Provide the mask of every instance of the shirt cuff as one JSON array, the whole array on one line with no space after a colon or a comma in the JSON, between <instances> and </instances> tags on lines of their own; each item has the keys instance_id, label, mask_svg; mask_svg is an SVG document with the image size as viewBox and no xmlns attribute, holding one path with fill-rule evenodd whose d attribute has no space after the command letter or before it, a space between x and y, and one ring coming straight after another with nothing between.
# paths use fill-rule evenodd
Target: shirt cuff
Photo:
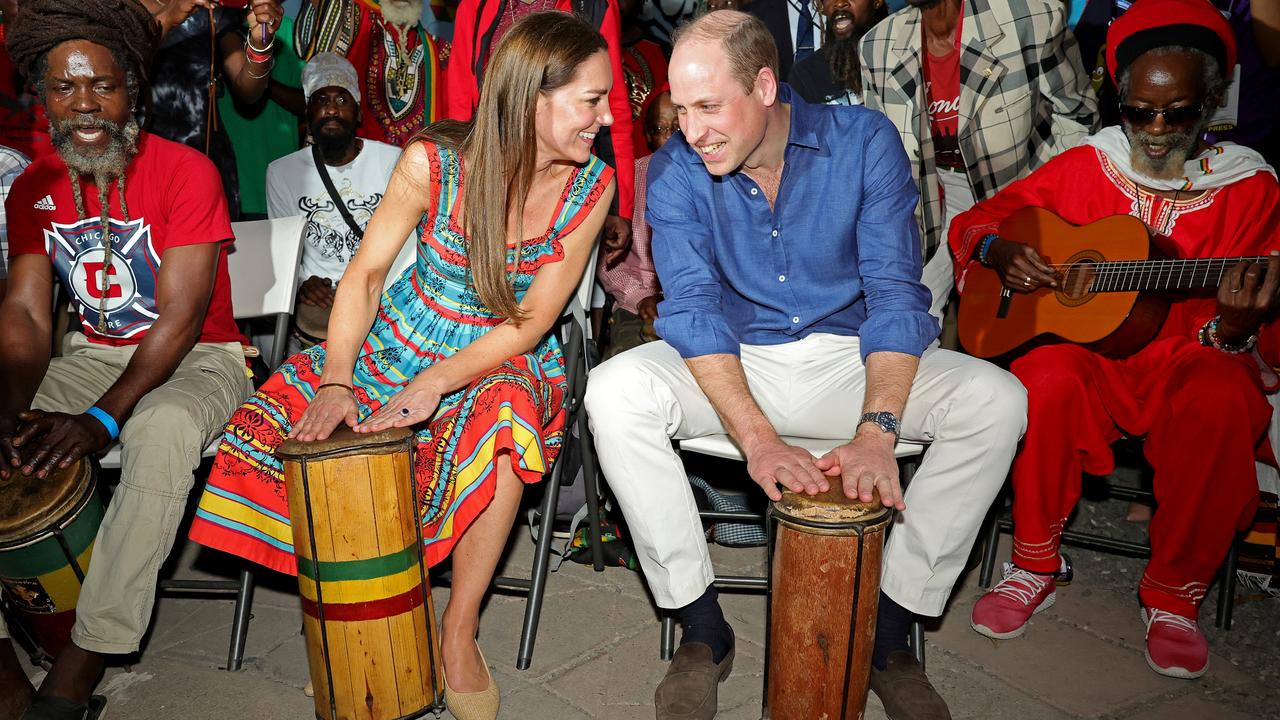
<instances>
[{"instance_id":1,"label":"shirt cuff","mask_svg":"<svg viewBox=\"0 0 1280 720\"><path fill-rule=\"evenodd\" d=\"M863 323L860 329L860 353L864 364L868 355L877 352L896 352L920 357L924 351L940 334L940 326L937 319L926 311L882 311Z\"/></svg>"},{"instance_id":2,"label":"shirt cuff","mask_svg":"<svg viewBox=\"0 0 1280 720\"><path fill-rule=\"evenodd\" d=\"M682 358L688 358L719 354L725 354L737 356L740 354L740 343L721 316L689 311L659 316L655 323L655 331L665 341L678 351Z\"/></svg>"}]
</instances>

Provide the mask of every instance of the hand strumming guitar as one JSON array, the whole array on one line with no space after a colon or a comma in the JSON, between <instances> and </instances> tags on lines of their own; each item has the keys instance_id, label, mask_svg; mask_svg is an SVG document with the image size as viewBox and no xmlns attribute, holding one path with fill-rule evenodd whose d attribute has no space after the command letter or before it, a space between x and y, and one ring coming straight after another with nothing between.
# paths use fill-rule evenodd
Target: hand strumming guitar
<instances>
[{"instance_id":1,"label":"hand strumming guitar","mask_svg":"<svg viewBox=\"0 0 1280 720\"><path fill-rule=\"evenodd\" d=\"M1234 345L1244 341L1255 333L1274 313L1280 305L1280 252L1273 250L1265 266L1260 263L1240 262L1229 271L1219 286L1217 298L1218 313L1220 317L1217 327L1217 335L1223 342Z\"/></svg>"},{"instance_id":2,"label":"hand strumming guitar","mask_svg":"<svg viewBox=\"0 0 1280 720\"><path fill-rule=\"evenodd\" d=\"M1017 292L1028 293L1043 287L1057 287L1057 280L1053 270L1034 249L1024 244L997 238L993 240L987 252L987 262L1000 276L1004 287Z\"/></svg>"}]
</instances>

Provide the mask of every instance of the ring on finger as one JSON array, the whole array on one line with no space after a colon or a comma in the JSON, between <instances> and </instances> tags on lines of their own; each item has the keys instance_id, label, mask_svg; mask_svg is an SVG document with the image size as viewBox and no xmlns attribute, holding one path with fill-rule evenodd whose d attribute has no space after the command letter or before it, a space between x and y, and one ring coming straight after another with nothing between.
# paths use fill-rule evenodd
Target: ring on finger
<instances>
[{"instance_id":1,"label":"ring on finger","mask_svg":"<svg viewBox=\"0 0 1280 720\"><path fill-rule=\"evenodd\" d=\"M399 410L399 414L403 417L409 417L412 411L407 407L403 407Z\"/></svg>"}]
</instances>

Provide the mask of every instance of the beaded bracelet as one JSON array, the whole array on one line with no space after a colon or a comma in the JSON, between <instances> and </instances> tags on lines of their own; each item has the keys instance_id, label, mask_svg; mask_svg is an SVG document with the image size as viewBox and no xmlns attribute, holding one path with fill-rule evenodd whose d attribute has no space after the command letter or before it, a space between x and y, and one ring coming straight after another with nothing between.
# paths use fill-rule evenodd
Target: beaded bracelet
<instances>
[{"instance_id":1,"label":"beaded bracelet","mask_svg":"<svg viewBox=\"0 0 1280 720\"><path fill-rule=\"evenodd\" d=\"M990 247L999 236L993 233L986 235L981 239L977 254L977 258L981 264L988 265L988 255Z\"/></svg>"},{"instance_id":2,"label":"beaded bracelet","mask_svg":"<svg viewBox=\"0 0 1280 720\"><path fill-rule=\"evenodd\" d=\"M1258 335L1254 333L1241 342L1233 344L1224 343L1217 334L1218 326L1221 320L1221 316L1216 316L1201 327L1198 333L1199 342L1204 346L1211 347L1228 354L1242 354L1251 351L1258 340Z\"/></svg>"}]
</instances>

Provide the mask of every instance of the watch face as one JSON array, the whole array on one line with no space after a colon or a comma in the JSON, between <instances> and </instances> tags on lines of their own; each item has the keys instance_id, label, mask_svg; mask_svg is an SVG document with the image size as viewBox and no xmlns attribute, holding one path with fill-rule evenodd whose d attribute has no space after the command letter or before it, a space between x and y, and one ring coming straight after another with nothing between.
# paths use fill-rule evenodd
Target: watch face
<instances>
[{"instance_id":1,"label":"watch face","mask_svg":"<svg viewBox=\"0 0 1280 720\"><path fill-rule=\"evenodd\" d=\"M862 416L859 424L870 422L874 423L880 427L883 431L897 435L898 429L898 418L891 412L884 411L880 412L867 413Z\"/></svg>"}]
</instances>

